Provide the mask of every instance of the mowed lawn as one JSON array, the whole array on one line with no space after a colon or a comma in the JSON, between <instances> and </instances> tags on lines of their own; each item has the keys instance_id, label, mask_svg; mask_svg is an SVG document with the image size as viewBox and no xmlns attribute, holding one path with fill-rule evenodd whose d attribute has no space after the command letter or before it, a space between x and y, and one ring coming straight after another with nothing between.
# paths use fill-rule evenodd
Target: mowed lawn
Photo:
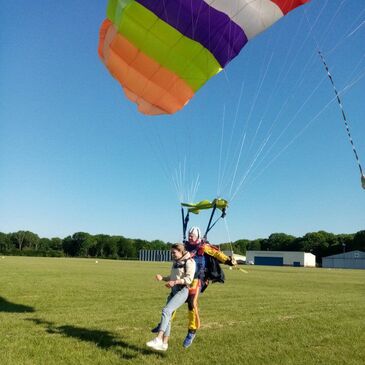
<instances>
[{"instance_id":1,"label":"mowed lawn","mask_svg":"<svg viewBox=\"0 0 365 365\"><path fill-rule=\"evenodd\" d=\"M162 284L154 280L155 273L168 274L170 263L155 263L103 260L87 259L0 257L0 364L45 364L179 364L322 364L326 365L365 364L365 270L308 269L304 268L246 266L247 274L234 270L226 270L226 284L212 284L200 298L201 328L193 345L188 349L182 348L182 342L187 331L187 305L180 309L174 322L169 350L165 353L156 353L146 348L145 342L153 338L150 330L159 320L160 312L169 291Z\"/></svg>"}]
</instances>

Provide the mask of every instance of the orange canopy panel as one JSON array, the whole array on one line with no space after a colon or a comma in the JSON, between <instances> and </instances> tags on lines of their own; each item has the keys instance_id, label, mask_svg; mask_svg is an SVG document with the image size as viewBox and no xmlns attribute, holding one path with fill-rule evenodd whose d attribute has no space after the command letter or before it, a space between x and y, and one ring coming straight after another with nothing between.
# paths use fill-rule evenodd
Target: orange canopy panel
<instances>
[{"instance_id":1,"label":"orange canopy panel","mask_svg":"<svg viewBox=\"0 0 365 365\"><path fill-rule=\"evenodd\" d=\"M118 32L110 20L105 20L100 30L100 38L98 51L101 58L110 72L121 84L128 98L139 104L139 109L142 113L154 115L159 114L171 114L176 112L182 108L193 97L194 93L190 86L176 74L165 68L143 53Z\"/></svg>"}]
</instances>

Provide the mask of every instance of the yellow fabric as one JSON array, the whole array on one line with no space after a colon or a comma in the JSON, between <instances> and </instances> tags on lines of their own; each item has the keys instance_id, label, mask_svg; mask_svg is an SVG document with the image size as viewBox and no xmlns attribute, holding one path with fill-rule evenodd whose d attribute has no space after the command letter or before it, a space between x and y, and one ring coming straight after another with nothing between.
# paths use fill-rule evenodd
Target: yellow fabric
<instances>
[{"instance_id":1,"label":"yellow fabric","mask_svg":"<svg viewBox=\"0 0 365 365\"><path fill-rule=\"evenodd\" d=\"M200 320L198 306L198 299L200 291L201 284L199 279L194 279L189 289L188 306L189 307L188 314L188 329L191 330L196 330L200 328Z\"/></svg>"},{"instance_id":2,"label":"yellow fabric","mask_svg":"<svg viewBox=\"0 0 365 365\"><path fill-rule=\"evenodd\" d=\"M212 256L222 263L224 263L230 258L221 251L209 245L204 245L204 253L208 254L208 255Z\"/></svg>"}]
</instances>

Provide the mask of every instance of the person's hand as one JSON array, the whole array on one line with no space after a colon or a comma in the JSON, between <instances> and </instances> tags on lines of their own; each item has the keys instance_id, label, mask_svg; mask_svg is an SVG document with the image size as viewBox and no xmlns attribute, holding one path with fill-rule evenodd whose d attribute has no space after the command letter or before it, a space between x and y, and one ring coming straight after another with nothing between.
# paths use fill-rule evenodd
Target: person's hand
<instances>
[{"instance_id":1,"label":"person's hand","mask_svg":"<svg viewBox=\"0 0 365 365\"><path fill-rule=\"evenodd\" d=\"M237 264L237 262L233 257L229 256L229 257L225 262L226 265L232 266L236 266Z\"/></svg>"},{"instance_id":2,"label":"person's hand","mask_svg":"<svg viewBox=\"0 0 365 365\"><path fill-rule=\"evenodd\" d=\"M171 288L175 286L176 285L176 281L171 280L167 282L165 286L169 288Z\"/></svg>"},{"instance_id":3,"label":"person's hand","mask_svg":"<svg viewBox=\"0 0 365 365\"><path fill-rule=\"evenodd\" d=\"M163 275L157 274L155 277L157 281L162 281L163 277L161 276Z\"/></svg>"}]
</instances>

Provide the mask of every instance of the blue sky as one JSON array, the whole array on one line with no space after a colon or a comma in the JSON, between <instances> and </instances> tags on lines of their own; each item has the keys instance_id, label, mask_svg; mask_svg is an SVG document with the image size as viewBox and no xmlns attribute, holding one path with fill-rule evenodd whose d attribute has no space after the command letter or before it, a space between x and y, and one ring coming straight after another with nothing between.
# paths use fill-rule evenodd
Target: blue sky
<instances>
[{"instance_id":1,"label":"blue sky","mask_svg":"<svg viewBox=\"0 0 365 365\"><path fill-rule=\"evenodd\" d=\"M299 236L311 231L325 230L337 233L352 233L365 228L365 192L360 185L360 176L333 91L316 52L316 41L324 53L342 98L359 156L365 161L365 76L365 7L363 1L314 1L294 12L248 44L224 71L209 81L183 110L172 116L146 117L138 113L134 104L127 101L120 86L109 74L97 56L98 30L105 15L106 1L1 1L0 62L0 232L30 230L44 237L63 237L78 231L174 241L181 239L181 226L178 193L186 194L194 181L200 182L195 199L232 198L226 224L220 223L210 236L211 242L222 242L230 239L267 237L272 232L283 232ZM208 218L207 214L192 218L192 223L206 225ZM173 175L185 180L178 192L174 189Z\"/></svg>"}]
</instances>

